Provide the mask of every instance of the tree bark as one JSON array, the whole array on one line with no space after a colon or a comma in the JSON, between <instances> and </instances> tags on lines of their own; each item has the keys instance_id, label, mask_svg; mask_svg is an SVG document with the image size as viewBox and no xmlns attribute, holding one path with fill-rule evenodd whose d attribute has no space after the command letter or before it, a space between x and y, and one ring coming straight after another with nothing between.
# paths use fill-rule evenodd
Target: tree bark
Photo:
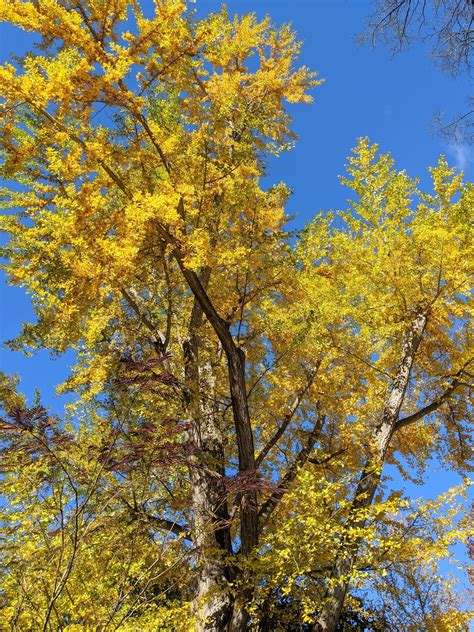
<instances>
[{"instance_id":1,"label":"tree bark","mask_svg":"<svg viewBox=\"0 0 474 632\"><path fill-rule=\"evenodd\" d=\"M176 261L187 284L200 308L219 339L227 359L229 386L231 396L233 417L238 449L239 471L251 476L256 474L255 453L253 435L249 411L246 385L245 368L245 355L242 349L236 345L228 323L219 315L207 292L207 283L193 270L186 267L180 245L176 238L161 224L156 225L163 239L170 244L172 255ZM257 493L252 490L244 490L242 494L240 530L241 548L243 554L249 553L258 542L258 518ZM183 200L179 199L178 212L183 215Z\"/></svg>"},{"instance_id":2,"label":"tree bark","mask_svg":"<svg viewBox=\"0 0 474 632\"><path fill-rule=\"evenodd\" d=\"M369 507L372 503L380 481L382 468L391 439L396 427L408 384L416 353L422 339L428 316L427 310L423 310L416 315L406 336L402 348L402 357L382 414L381 422L375 433L373 451L367 460L357 486L352 506L353 518L349 518L347 526L351 528L363 529L367 521L366 517L356 517L360 510ZM342 543L333 565L321 611L313 629L322 632L335 632L342 610L349 585L349 576L363 539L359 538L354 541L347 541Z\"/></svg>"},{"instance_id":3,"label":"tree bark","mask_svg":"<svg viewBox=\"0 0 474 632\"><path fill-rule=\"evenodd\" d=\"M249 615L246 609L246 604L240 600L236 600L233 605L231 618L229 622L228 628L225 629L225 632L245 632L249 619Z\"/></svg>"},{"instance_id":4,"label":"tree bark","mask_svg":"<svg viewBox=\"0 0 474 632\"><path fill-rule=\"evenodd\" d=\"M200 327L204 315L220 341L226 357L233 416L238 449L239 473L244 473L251 478L256 472L254 443L248 404L245 373L245 354L235 343L228 323L220 317L207 292L210 274L210 270L206 269L199 275L185 266L179 243L163 226L158 225L161 235L172 246L172 253L194 297L192 319L197 319L190 329L190 334L197 332L196 322ZM207 596L207 603L215 602L214 614L208 615L209 622L201 618L203 627L198 630L226 630L234 609L228 590L224 590L228 597L223 596L211 598L211 594L218 595L226 585L228 577L232 574L231 567L224 562L220 563L209 554L203 557L203 571L206 577L199 580L198 597L201 589ZM246 555L258 544L258 514L257 495L254 489L244 489L241 494L240 525L241 555ZM203 505L202 497L214 498L214 490L216 483L207 471L202 475L205 479L196 480L196 502L201 509L194 508L195 518L200 521L201 511L208 516L210 507L206 509ZM189 364L199 375L199 362L196 355L199 349L199 341L190 335L185 353L194 358ZM216 529L217 539L225 538L224 548L219 544L219 558L222 551L231 554L230 532L228 521L226 528ZM209 430L208 453L217 450L214 431ZM191 424L192 429L197 428L196 439L202 442L203 434L196 424ZM245 629L246 614L239 616L241 630ZM183 214L183 202L181 198L178 209ZM211 503L218 515L222 509ZM196 379L196 375L187 374L191 381ZM225 519L229 518L225 507ZM220 583L218 578L219 572L221 576ZM219 625L225 627L211 627Z\"/></svg>"},{"instance_id":5,"label":"tree bark","mask_svg":"<svg viewBox=\"0 0 474 632\"><path fill-rule=\"evenodd\" d=\"M196 618L196 631L201 632L219 632L226 629L232 614L233 598L229 588L230 572L228 559L232 552L227 501L223 486L224 466L224 454L223 437L215 404L213 398L215 388L213 370L209 363L200 358L201 341L198 333L203 321L203 311L195 298L190 320L188 337L183 346L185 360L186 402L190 427L188 436L192 447L189 466L192 490L193 532L193 541L196 551L198 575L194 607ZM209 279L209 271L204 271L202 279L206 285Z\"/></svg>"},{"instance_id":6,"label":"tree bark","mask_svg":"<svg viewBox=\"0 0 474 632\"><path fill-rule=\"evenodd\" d=\"M239 472L251 475L256 473L255 454L253 436L248 405L245 372L245 354L235 343L228 324L218 314L208 295L205 287L196 273L186 268L179 248L173 243L174 247L173 254L186 281L202 311L215 332L226 355L234 424L238 448ZM244 490L242 494L241 513L241 550L244 555L249 553L258 542L258 518L257 495L254 490Z\"/></svg>"}]
</instances>

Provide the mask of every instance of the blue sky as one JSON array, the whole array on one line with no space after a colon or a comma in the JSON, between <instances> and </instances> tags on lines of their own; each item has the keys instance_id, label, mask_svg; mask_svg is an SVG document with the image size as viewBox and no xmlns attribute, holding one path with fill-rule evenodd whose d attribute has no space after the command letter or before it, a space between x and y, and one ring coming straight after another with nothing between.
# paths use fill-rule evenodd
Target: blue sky
<instances>
[{"instance_id":1,"label":"blue sky","mask_svg":"<svg viewBox=\"0 0 474 632\"><path fill-rule=\"evenodd\" d=\"M276 23L291 21L303 43L302 62L318 72L326 82L314 91L315 102L310 106L291 106L295 122L294 128L300 137L294 150L271 162L268 177L269 183L284 180L294 192L288 207L289 213L298 213L293 226L300 227L319 209L341 208L346 205L347 191L339 184L338 175L343 173L346 158L359 136L369 136L381 149L392 153L398 166L428 186L427 168L436 163L439 154L444 153L452 165L465 170L467 180L473 180L474 155L467 146L457 146L442 139L433 132L435 114L440 111L448 117L462 111L469 88L468 77L454 78L442 73L430 58L430 43L418 44L395 57L384 47L359 46L355 38L362 33L371 2L361 0L234 0L227 3L230 11L240 13L254 11L261 16L268 12ZM0 349L0 366L5 372L21 374L23 390L30 395L39 387L46 404L58 410L59 404L54 395L54 386L64 379L72 357L52 358L45 351L26 359L21 353ZM21 289L8 287L3 276L0 280L0 338L2 342L16 335L22 322L32 317L29 301ZM6 60L10 53L21 54L31 47L32 36L0 23L0 61ZM434 470L426 486L413 495L436 495L458 481L456 477ZM195 6L199 14L218 9L222 3L214 0L196 0Z\"/></svg>"}]
</instances>

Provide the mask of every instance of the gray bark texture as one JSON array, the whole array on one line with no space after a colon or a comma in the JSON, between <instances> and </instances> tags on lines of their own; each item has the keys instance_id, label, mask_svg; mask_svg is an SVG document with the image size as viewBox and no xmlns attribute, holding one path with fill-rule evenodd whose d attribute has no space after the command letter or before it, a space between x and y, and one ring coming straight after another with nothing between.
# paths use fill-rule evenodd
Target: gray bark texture
<instances>
[{"instance_id":1,"label":"gray bark texture","mask_svg":"<svg viewBox=\"0 0 474 632\"><path fill-rule=\"evenodd\" d=\"M183 346L185 361L186 403L190 427L188 436L192 449L189 465L192 488L193 542L197 555L198 576L195 600L195 610L197 618L196 628L198 632L217 632L226 629L232 612L232 597L228 586L229 574L227 558L231 553L231 543L227 502L222 483L224 471L224 455L223 438L214 401L215 386L212 367L200 360L201 341L199 337L199 329L203 322L203 311L195 299L190 320L188 337ZM203 281L207 285L210 273L204 272Z\"/></svg>"},{"instance_id":2,"label":"gray bark texture","mask_svg":"<svg viewBox=\"0 0 474 632\"><path fill-rule=\"evenodd\" d=\"M416 353L421 342L427 321L427 313L425 309L416 315L403 343L401 360L382 414L381 421L375 433L373 452L366 462L358 483L352 505L353 512L356 516L359 510L369 507L372 503L380 481L382 468L390 442L398 421L400 412L408 385ZM360 540L343 542L334 562L322 609L315 625L314 629L320 632L335 632L342 610L349 585L349 575L354 564L362 541ZM354 518L348 520L348 527L363 528L366 523L366 518Z\"/></svg>"}]
</instances>

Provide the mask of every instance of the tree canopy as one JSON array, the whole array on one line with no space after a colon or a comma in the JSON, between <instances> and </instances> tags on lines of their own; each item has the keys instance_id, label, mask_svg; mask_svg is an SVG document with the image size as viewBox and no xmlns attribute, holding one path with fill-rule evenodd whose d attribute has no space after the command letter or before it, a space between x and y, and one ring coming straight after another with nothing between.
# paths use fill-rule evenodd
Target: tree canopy
<instances>
[{"instance_id":1,"label":"tree canopy","mask_svg":"<svg viewBox=\"0 0 474 632\"><path fill-rule=\"evenodd\" d=\"M26 288L37 315L10 344L13 349L74 351L76 363L61 388L75 397L64 419L52 414L38 401L27 403L14 376L1 376L1 493L0 622L12 630L347 630L465 630L469 619L449 578L438 570L454 543L467 541L470 524L462 505L468 481L429 501L407 498L386 475L387 464L408 478L425 475L434 459L465 476L472 469L470 295L473 189L442 157L431 170L432 190L426 191L366 137L357 140L341 183L351 191L349 208L319 213L296 235L287 228L286 202L290 193L284 183L264 186L268 158L292 147L295 137L286 103L308 103L321 80L297 61L301 46L291 28L249 15L231 17L225 8L199 20L182 0L156 0L153 16L146 17L137 1L2 0L0 18L41 37L39 49L0 67L2 130L0 138L5 269L12 284Z\"/></svg>"}]
</instances>

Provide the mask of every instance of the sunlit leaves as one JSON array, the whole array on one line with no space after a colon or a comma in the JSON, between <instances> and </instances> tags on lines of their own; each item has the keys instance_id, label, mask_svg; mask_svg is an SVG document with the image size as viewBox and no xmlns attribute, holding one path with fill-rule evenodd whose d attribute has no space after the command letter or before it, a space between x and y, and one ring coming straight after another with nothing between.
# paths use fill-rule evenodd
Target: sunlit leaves
<instances>
[{"instance_id":1,"label":"sunlit leaves","mask_svg":"<svg viewBox=\"0 0 474 632\"><path fill-rule=\"evenodd\" d=\"M423 476L434 457L462 473L471 468L468 391L472 374L469 332L469 276L472 271L472 191L442 158L431 171L433 191L421 192L417 183L367 139L361 139L350 158L342 183L350 189L350 208L316 216L298 236L285 231L286 184L264 187L265 160L291 146L294 136L285 103L309 102L308 90L320 83L312 72L297 65L300 45L291 29L251 15L231 17L225 9L196 21L183 1L158 1L150 18L133 2L3 1L2 18L41 37L41 51L1 67L2 115L1 157L3 228L10 238L2 252L9 281L29 291L37 316L9 346L16 349L75 350L75 365L61 388L75 396L64 424L38 406L30 409L6 377L1 384L5 415L1 429L5 461L2 514L7 533L0 611L6 626L32 627L151 629L190 630L199 604L191 605L208 564L222 561L219 585L229 599L244 599L253 622L280 611L282 625L315 621L329 587L348 582L352 611L369 616L353 593L372 585L387 603L406 595L431 572L440 595L450 593L436 566L466 533L456 490L435 501L410 502L384 478L367 504L354 497L361 476L380 474L383 458L408 477ZM242 471L222 333L244 366L242 398L248 406L258 471ZM413 356L390 443L380 459L376 441L387 400L394 389L414 320L422 312L427 322ZM246 557L240 554L239 525L250 488L262 512L269 502L276 511L260 514L259 543ZM420 625L447 620L454 600L444 609L436 603ZM355 558L341 578L332 572L341 555ZM216 314L204 318L202 291ZM228 539L226 554L217 544L216 531Z\"/></svg>"}]
</instances>

